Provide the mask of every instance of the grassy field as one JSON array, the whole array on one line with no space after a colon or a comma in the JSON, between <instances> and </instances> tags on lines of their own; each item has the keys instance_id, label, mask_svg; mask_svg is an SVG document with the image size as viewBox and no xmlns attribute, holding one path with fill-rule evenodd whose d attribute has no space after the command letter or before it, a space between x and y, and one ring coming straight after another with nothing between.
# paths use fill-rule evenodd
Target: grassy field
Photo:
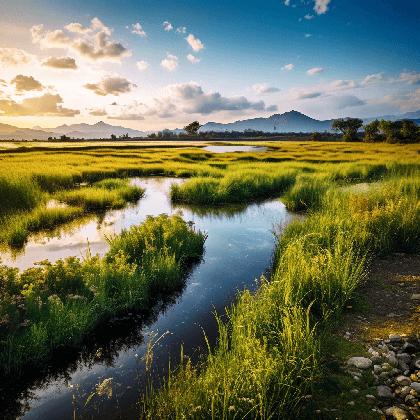
<instances>
[{"instance_id":1,"label":"grassy field","mask_svg":"<svg viewBox=\"0 0 420 420\"><path fill-rule=\"evenodd\" d=\"M149 419L276 419L300 417L308 419L308 395L314 394L322 382L322 365L327 355L320 350L328 347L329 331L359 284L364 281L370 258L392 252L420 253L420 145L352 143L266 142L267 152L213 154L193 147L164 148L136 148L94 147L83 150L18 151L5 153L0 163L0 186L18 191L13 199L4 205L8 213L19 211L29 203L34 209L45 201L47 197L66 197L81 182L92 184L119 177L161 175L192 178L181 187L172 187L173 201L209 205L258 201L268 197L281 197L289 210L306 212L306 219L279 230L274 266L270 281L262 280L258 294L252 295L246 291L240 294L236 305L228 309L228 321L219 321L220 337L216 348L210 349L207 359L199 366L184 363L171 372L159 392L148 394L140 399L141 417ZM131 277L127 268L139 263L132 253L134 241L129 232L112 242L110 257L99 264L121 264L116 260L122 255L125 276ZM35 275L35 271L24 274L29 278ZM363 189L353 187L362 182Z\"/></svg>"}]
</instances>

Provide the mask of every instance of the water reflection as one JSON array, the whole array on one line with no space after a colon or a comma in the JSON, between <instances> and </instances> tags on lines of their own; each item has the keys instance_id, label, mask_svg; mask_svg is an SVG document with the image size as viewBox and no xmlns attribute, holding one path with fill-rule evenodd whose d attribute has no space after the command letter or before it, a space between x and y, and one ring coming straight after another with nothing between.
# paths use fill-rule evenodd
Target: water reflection
<instances>
[{"instance_id":1,"label":"water reflection","mask_svg":"<svg viewBox=\"0 0 420 420\"><path fill-rule=\"evenodd\" d=\"M239 152L265 152L267 148L263 146L258 146L236 145L227 145L225 146L207 146L203 148L202 149L202 150L209 151L213 153Z\"/></svg>"},{"instance_id":2,"label":"water reflection","mask_svg":"<svg viewBox=\"0 0 420 420\"><path fill-rule=\"evenodd\" d=\"M54 363L45 372L34 372L29 383L16 385L12 394L8 393L10 419L16 418L46 420L72 417L72 393L68 385L78 386L78 392L87 396L95 389L95 385L107 378L112 377L114 382L122 384L119 402L124 409L124 419L136 418L135 404L139 396L136 383L138 372L135 355L141 358L147 350L147 345L154 332L170 331L154 349L154 359L156 370L160 375L168 368L170 359L173 366L178 362L181 348L195 361L199 360L201 349L206 349L203 329L211 344L215 343L218 333L214 310L220 315L235 301L237 292L246 287L252 291L258 287L257 279L270 268L276 240L271 232L274 227L287 224L292 217L279 200L216 209L184 206L173 207L169 199L170 184L175 182L179 184L184 180L174 179L145 178L132 181L147 191L139 203L121 210L107 212L101 219L92 220L70 232L63 231L60 236L29 240L24 253L13 261L9 257L10 264L23 269L31 266L33 262L45 259L52 261L72 255L84 255L88 247L86 238L89 238L89 247L92 254L103 254L109 249L105 238L144 221L147 215L171 214L181 210L184 220L193 222L196 228L208 233L204 256L195 266L186 280L183 290L167 301L157 302L150 320L146 320L133 313L119 320L115 327L110 321L105 329L91 335L82 350L60 349L54 357ZM101 419L113 418L116 402L115 398L101 404ZM1 254L5 263L8 255ZM35 379L38 373L42 379Z\"/></svg>"}]
</instances>

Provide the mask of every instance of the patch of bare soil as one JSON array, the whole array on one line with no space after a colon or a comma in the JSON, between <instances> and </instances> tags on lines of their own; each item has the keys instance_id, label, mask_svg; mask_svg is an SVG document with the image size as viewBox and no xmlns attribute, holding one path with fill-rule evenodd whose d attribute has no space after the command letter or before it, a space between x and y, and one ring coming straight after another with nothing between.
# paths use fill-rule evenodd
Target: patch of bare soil
<instances>
[{"instance_id":1,"label":"patch of bare soil","mask_svg":"<svg viewBox=\"0 0 420 420\"><path fill-rule=\"evenodd\" d=\"M420 255L394 254L385 259L376 259L370 263L367 281L356 291L358 303L355 307L360 306L360 301L364 307L361 312L350 306L345 310L344 319L337 332L341 335L346 335L349 339L369 343L374 342L378 339L387 339L391 333L405 336L420 338Z\"/></svg>"}]
</instances>

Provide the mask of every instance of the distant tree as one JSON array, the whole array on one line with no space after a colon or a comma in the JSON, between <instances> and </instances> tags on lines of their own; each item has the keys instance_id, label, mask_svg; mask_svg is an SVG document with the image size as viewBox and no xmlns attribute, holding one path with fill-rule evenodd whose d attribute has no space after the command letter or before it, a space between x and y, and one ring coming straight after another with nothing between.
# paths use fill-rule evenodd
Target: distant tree
<instances>
[{"instance_id":1,"label":"distant tree","mask_svg":"<svg viewBox=\"0 0 420 420\"><path fill-rule=\"evenodd\" d=\"M196 135L198 131L198 130L201 126L198 121L195 121L186 126L184 126L184 130L190 135Z\"/></svg>"},{"instance_id":2,"label":"distant tree","mask_svg":"<svg viewBox=\"0 0 420 420\"><path fill-rule=\"evenodd\" d=\"M405 119L400 121L388 121L382 120L379 124L379 129L383 131L386 137L386 141L390 143L395 143L399 142L404 143L415 143L420 141L420 129L414 122L410 120Z\"/></svg>"},{"instance_id":3,"label":"distant tree","mask_svg":"<svg viewBox=\"0 0 420 420\"><path fill-rule=\"evenodd\" d=\"M322 135L318 132L314 132L311 136L311 138L310 136L311 141L322 141Z\"/></svg>"},{"instance_id":4,"label":"distant tree","mask_svg":"<svg viewBox=\"0 0 420 420\"><path fill-rule=\"evenodd\" d=\"M380 129L380 123L377 119L368 124L363 126L365 133L364 141L367 142L379 142L384 141L384 137L383 135L379 133Z\"/></svg>"},{"instance_id":5,"label":"distant tree","mask_svg":"<svg viewBox=\"0 0 420 420\"><path fill-rule=\"evenodd\" d=\"M111 140L116 140L117 137L115 136L117 135L111 134Z\"/></svg>"},{"instance_id":6,"label":"distant tree","mask_svg":"<svg viewBox=\"0 0 420 420\"><path fill-rule=\"evenodd\" d=\"M65 136L67 135L62 135L60 138L61 141L69 141L70 139L70 137Z\"/></svg>"},{"instance_id":7,"label":"distant tree","mask_svg":"<svg viewBox=\"0 0 420 420\"><path fill-rule=\"evenodd\" d=\"M342 119L338 119L334 121L331 125L332 130L338 132L336 131L341 131L343 134L343 141L357 141L357 137L356 134L358 130L362 127L363 123L362 119L354 118L347 118L346 120Z\"/></svg>"}]
</instances>

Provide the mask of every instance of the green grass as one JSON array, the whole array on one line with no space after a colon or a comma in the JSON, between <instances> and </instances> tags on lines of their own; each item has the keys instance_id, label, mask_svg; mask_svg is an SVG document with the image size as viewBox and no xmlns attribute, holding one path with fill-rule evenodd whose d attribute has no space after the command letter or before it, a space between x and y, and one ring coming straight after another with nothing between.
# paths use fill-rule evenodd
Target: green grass
<instances>
[{"instance_id":1,"label":"green grass","mask_svg":"<svg viewBox=\"0 0 420 420\"><path fill-rule=\"evenodd\" d=\"M133 309L148 309L152 298L156 299L159 294L172 292L182 284L183 264L189 259L201 255L206 236L200 232L196 232L179 217L163 215L155 218L150 217L141 225L110 239L111 251L103 258L89 256L83 261L71 256L64 261L59 260L55 264L45 261L39 262L40 267L28 269L19 274L17 269L0 266L0 367L4 375L21 375L29 364L41 364L46 361L50 352L61 344L77 346L86 334L96 326L119 313ZM115 249L121 240L126 244L124 249ZM134 244L145 243L145 247L138 249Z\"/></svg>"}]
</instances>

